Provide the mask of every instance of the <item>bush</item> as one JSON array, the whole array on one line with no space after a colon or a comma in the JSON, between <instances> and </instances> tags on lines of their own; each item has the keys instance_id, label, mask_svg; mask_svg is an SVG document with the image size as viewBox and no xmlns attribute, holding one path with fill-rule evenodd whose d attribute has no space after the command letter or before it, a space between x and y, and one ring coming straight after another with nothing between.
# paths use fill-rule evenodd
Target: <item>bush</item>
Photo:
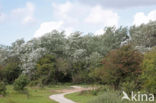
<instances>
[{"instance_id":1,"label":"bush","mask_svg":"<svg viewBox=\"0 0 156 103\"><path fill-rule=\"evenodd\" d=\"M121 84L130 80L131 81L135 81L135 84L138 80L138 77L141 73L141 69L140 65L142 62L142 54L139 52L135 50L129 45L127 45L115 50L111 51L104 59L102 63L103 63L101 67L96 69L95 70L96 77L99 77L101 80L103 84L108 84L113 86L115 90L116 89L119 89L119 87Z\"/></svg>"},{"instance_id":2,"label":"bush","mask_svg":"<svg viewBox=\"0 0 156 103\"><path fill-rule=\"evenodd\" d=\"M6 94L6 86L4 82L0 82L0 95L4 95L3 96Z\"/></svg>"},{"instance_id":3,"label":"bush","mask_svg":"<svg viewBox=\"0 0 156 103\"><path fill-rule=\"evenodd\" d=\"M128 81L123 83L122 82L121 88L122 86L122 90L129 94L132 93L130 92L136 90L136 83L133 81Z\"/></svg>"},{"instance_id":4,"label":"bush","mask_svg":"<svg viewBox=\"0 0 156 103\"><path fill-rule=\"evenodd\" d=\"M156 94L156 48L154 49L153 49L149 52L145 53L143 62L142 64L143 72L141 76L141 78L143 82L143 89L151 93L152 93Z\"/></svg>"},{"instance_id":5,"label":"bush","mask_svg":"<svg viewBox=\"0 0 156 103\"><path fill-rule=\"evenodd\" d=\"M99 95L99 96L95 98L90 100L88 103L122 103L121 98L120 100L120 95L117 93L113 91L111 92L105 92L101 95Z\"/></svg>"},{"instance_id":6,"label":"bush","mask_svg":"<svg viewBox=\"0 0 156 103\"><path fill-rule=\"evenodd\" d=\"M82 70L82 71L79 72L73 75L72 78L73 83L89 83L90 81L90 79L87 71Z\"/></svg>"},{"instance_id":7,"label":"bush","mask_svg":"<svg viewBox=\"0 0 156 103\"><path fill-rule=\"evenodd\" d=\"M108 92L112 89L108 86L104 85L105 86L98 86L94 87L90 90L84 90L79 93L79 95L92 94L90 95L96 96L101 93L106 92Z\"/></svg>"},{"instance_id":8,"label":"bush","mask_svg":"<svg viewBox=\"0 0 156 103\"><path fill-rule=\"evenodd\" d=\"M47 85L52 83L56 83L58 79L57 77L56 79L56 60L55 56L51 55L46 55L40 59L39 58L39 62L38 60L36 67L37 69L36 73L37 71L37 77L38 75L37 79L41 85Z\"/></svg>"},{"instance_id":9,"label":"bush","mask_svg":"<svg viewBox=\"0 0 156 103\"><path fill-rule=\"evenodd\" d=\"M28 77L27 79L26 75L21 75L15 80L14 85L14 89L18 91L23 91L28 84L29 82Z\"/></svg>"}]
</instances>

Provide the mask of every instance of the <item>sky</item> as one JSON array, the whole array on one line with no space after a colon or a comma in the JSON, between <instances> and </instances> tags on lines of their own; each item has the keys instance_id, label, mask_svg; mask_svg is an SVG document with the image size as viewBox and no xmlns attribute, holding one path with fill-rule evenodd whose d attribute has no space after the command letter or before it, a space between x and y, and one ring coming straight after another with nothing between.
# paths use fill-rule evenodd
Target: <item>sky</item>
<instances>
[{"instance_id":1,"label":"sky","mask_svg":"<svg viewBox=\"0 0 156 103\"><path fill-rule=\"evenodd\" d=\"M156 0L0 0L0 44L9 45L13 42L17 40L22 38L27 41L33 38L37 38L43 36L45 33L50 32L55 29L59 31L65 31L65 36L69 36L71 32L80 31L85 34L92 32L96 35L98 35L104 32L104 28L108 26L114 26L118 27L123 26L129 26L134 25L138 26L143 23L145 24L151 21L156 20Z\"/></svg>"}]
</instances>

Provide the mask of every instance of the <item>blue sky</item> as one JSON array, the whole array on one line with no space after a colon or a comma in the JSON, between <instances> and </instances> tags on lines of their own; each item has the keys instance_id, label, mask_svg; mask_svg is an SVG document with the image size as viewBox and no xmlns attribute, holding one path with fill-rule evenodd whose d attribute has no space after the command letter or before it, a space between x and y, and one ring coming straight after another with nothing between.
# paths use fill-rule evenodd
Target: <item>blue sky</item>
<instances>
[{"instance_id":1,"label":"blue sky","mask_svg":"<svg viewBox=\"0 0 156 103\"><path fill-rule=\"evenodd\" d=\"M34 37L41 37L44 33L52 31L54 29L60 30L65 30L67 36L72 32L76 31L80 31L84 33L92 32L97 35L103 32L104 27L108 26L112 26L114 25L118 27L122 25L125 26L134 25L138 26L142 23L147 23L151 20L156 20L156 0L136 0L122 0L115 0L117 1L109 0L95 0L81 0L0 0L0 44L8 45L17 39L23 38L28 41Z\"/></svg>"}]
</instances>

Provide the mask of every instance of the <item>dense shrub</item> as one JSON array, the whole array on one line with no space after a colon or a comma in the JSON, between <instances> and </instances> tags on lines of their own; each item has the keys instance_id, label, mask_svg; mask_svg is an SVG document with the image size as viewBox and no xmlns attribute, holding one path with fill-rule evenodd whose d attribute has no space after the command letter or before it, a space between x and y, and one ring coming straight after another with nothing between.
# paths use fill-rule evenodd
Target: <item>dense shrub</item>
<instances>
[{"instance_id":1,"label":"dense shrub","mask_svg":"<svg viewBox=\"0 0 156 103\"><path fill-rule=\"evenodd\" d=\"M83 70L84 71L81 71L77 73L72 76L73 83L89 83L90 81L90 79L88 75L88 72Z\"/></svg>"},{"instance_id":2,"label":"dense shrub","mask_svg":"<svg viewBox=\"0 0 156 103\"><path fill-rule=\"evenodd\" d=\"M156 94L156 48L154 49L153 49L149 52L145 53L143 62L142 64L143 72L141 76L141 78L143 82L143 89L144 89L149 92L154 93Z\"/></svg>"},{"instance_id":3,"label":"dense shrub","mask_svg":"<svg viewBox=\"0 0 156 103\"><path fill-rule=\"evenodd\" d=\"M0 64L0 82L1 80L2 82L5 77L4 70L2 66Z\"/></svg>"},{"instance_id":4,"label":"dense shrub","mask_svg":"<svg viewBox=\"0 0 156 103\"><path fill-rule=\"evenodd\" d=\"M21 70L20 66L20 62L19 58L12 56L14 57L10 57L6 59L5 59L3 64L0 64L0 80L6 82L4 83L12 84L13 83L15 79L17 79L19 75L20 75L22 70Z\"/></svg>"},{"instance_id":5,"label":"dense shrub","mask_svg":"<svg viewBox=\"0 0 156 103\"><path fill-rule=\"evenodd\" d=\"M36 73L37 71L37 79L39 79L40 83L44 85L46 85L50 83L55 83L57 80L55 73L56 75L56 61L55 56L51 55L46 55L43 57L38 61L36 66L37 70Z\"/></svg>"},{"instance_id":6,"label":"dense shrub","mask_svg":"<svg viewBox=\"0 0 156 103\"><path fill-rule=\"evenodd\" d=\"M119 49L111 51L104 59L102 62L103 64L100 68L96 69L95 69L97 77L99 77L102 81L104 83L112 85L115 88L113 89L118 89L120 84L127 81L134 81L136 84L138 76L141 74L141 70L140 65L142 61L142 54L139 52L135 50L129 45L125 46L124 46Z\"/></svg>"},{"instance_id":7,"label":"dense shrub","mask_svg":"<svg viewBox=\"0 0 156 103\"><path fill-rule=\"evenodd\" d=\"M13 87L14 85L14 89L18 91L23 91L27 85L28 85L29 81L26 75L20 75L15 81Z\"/></svg>"},{"instance_id":8,"label":"dense shrub","mask_svg":"<svg viewBox=\"0 0 156 103\"><path fill-rule=\"evenodd\" d=\"M3 96L6 94L6 86L4 82L0 82L0 95L4 95Z\"/></svg>"},{"instance_id":9,"label":"dense shrub","mask_svg":"<svg viewBox=\"0 0 156 103\"><path fill-rule=\"evenodd\" d=\"M155 30L156 26L156 22L150 22L147 24L143 24L139 26L131 26L129 31L131 38L131 43L135 45L136 46L147 47L147 48L151 47L156 46L156 28Z\"/></svg>"},{"instance_id":10,"label":"dense shrub","mask_svg":"<svg viewBox=\"0 0 156 103\"><path fill-rule=\"evenodd\" d=\"M133 81L125 81L127 82L123 82L121 85L122 89L123 90L127 93L130 94L132 92L130 91L134 91L137 90L136 86L137 88L137 84Z\"/></svg>"},{"instance_id":11,"label":"dense shrub","mask_svg":"<svg viewBox=\"0 0 156 103\"><path fill-rule=\"evenodd\" d=\"M6 80L7 83L12 84L17 77L18 79L19 74L20 76L21 71L19 66L18 63L11 62L13 63L9 63L4 67L4 71Z\"/></svg>"}]
</instances>

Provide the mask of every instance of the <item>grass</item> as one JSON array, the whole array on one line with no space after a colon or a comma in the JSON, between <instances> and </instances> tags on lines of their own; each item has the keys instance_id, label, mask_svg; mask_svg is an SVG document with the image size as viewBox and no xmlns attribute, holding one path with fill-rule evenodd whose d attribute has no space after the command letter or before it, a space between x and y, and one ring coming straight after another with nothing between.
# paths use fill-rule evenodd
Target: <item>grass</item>
<instances>
[{"instance_id":1,"label":"grass","mask_svg":"<svg viewBox=\"0 0 156 103\"><path fill-rule=\"evenodd\" d=\"M65 95L65 97L70 99L76 102L81 103L86 103L90 100L89 99L97 97L90 94L85 94L81 95L80 93L71 93L73 94L69 94Z\"/></svg>"},{"instance_id":2,"label":"grass","mask_svg":"<svg viewBox=\"0 0 156 103\"><path fill-rule=\"evenodd\" d=\"M52 86L43 88L35 87L28 87L29 95L28 95L14 91L12 86L7 86L7 95L4 97L0 97L0 103L58 103L54 101L49 99L49 95L56 94L57 92L54 90L67 89L71 87L68 85L54 85ZM99 88L95 90L81 91L83 92L74 93L66 95L65 96L65 97L70 99L78 103L136 103L134 102L122 101L121 102L122 93L118 91L114 91L109 88L110 87L105 86L103 87L99 87ZM149 103L147 102L136 102L137 103ZM89 87L88 85L84 85L83 87ZM156 102L149 102L150 103L156 103Z\"/></svg>"},{"instance_id":3,"label":"grass","mask_svg":"<svg viewBox=\"0 0 156 103\"><path fill-rule=\"evenodd\" d=\"M23 93L21 93L14 91L12 86L7 86L7 95L4 97L0 97L0 103L58 103L54 101L49 99L49 96L56 93L56 92L52 90L55 90L59 89L68 88L65 86L54 86L42 88L36 87L29 87L27 88L29 92L29 95L27 95Z\"/></svg>"},{"instance_id":4,"label":"grass","mask_svg":"<svg viewBox=\"0 0 156 103\"><path fill-rule=\"evenodd\" d=\"M119 91L114 91L107 87L103 87L101 88L100 88L96 90L85 91L77 93L73 93L71 94L65 95L65 97L70 99L78 103L156 103L156 101L154 102L131 102L124 100L125 101L121 101L122 95L123 94Z\"/></svg>"},{"instance_id":5,"label":"grass","mask_svg":"<svg viewBox=\"0 0 156 103\"><path fill-rule=\"evenodd\" d=\"M123 101L121 100L122 96L118 93L120 92L113 91L115 92L111 91L113 92L109 92L103 93L103 94L98 96L98 97L91 100L85 103L156 103L156 102L143 102L135 101L137 102L124 100ZM81 103L80 101L79 103Z\"/></svg>"}]
</instances>

